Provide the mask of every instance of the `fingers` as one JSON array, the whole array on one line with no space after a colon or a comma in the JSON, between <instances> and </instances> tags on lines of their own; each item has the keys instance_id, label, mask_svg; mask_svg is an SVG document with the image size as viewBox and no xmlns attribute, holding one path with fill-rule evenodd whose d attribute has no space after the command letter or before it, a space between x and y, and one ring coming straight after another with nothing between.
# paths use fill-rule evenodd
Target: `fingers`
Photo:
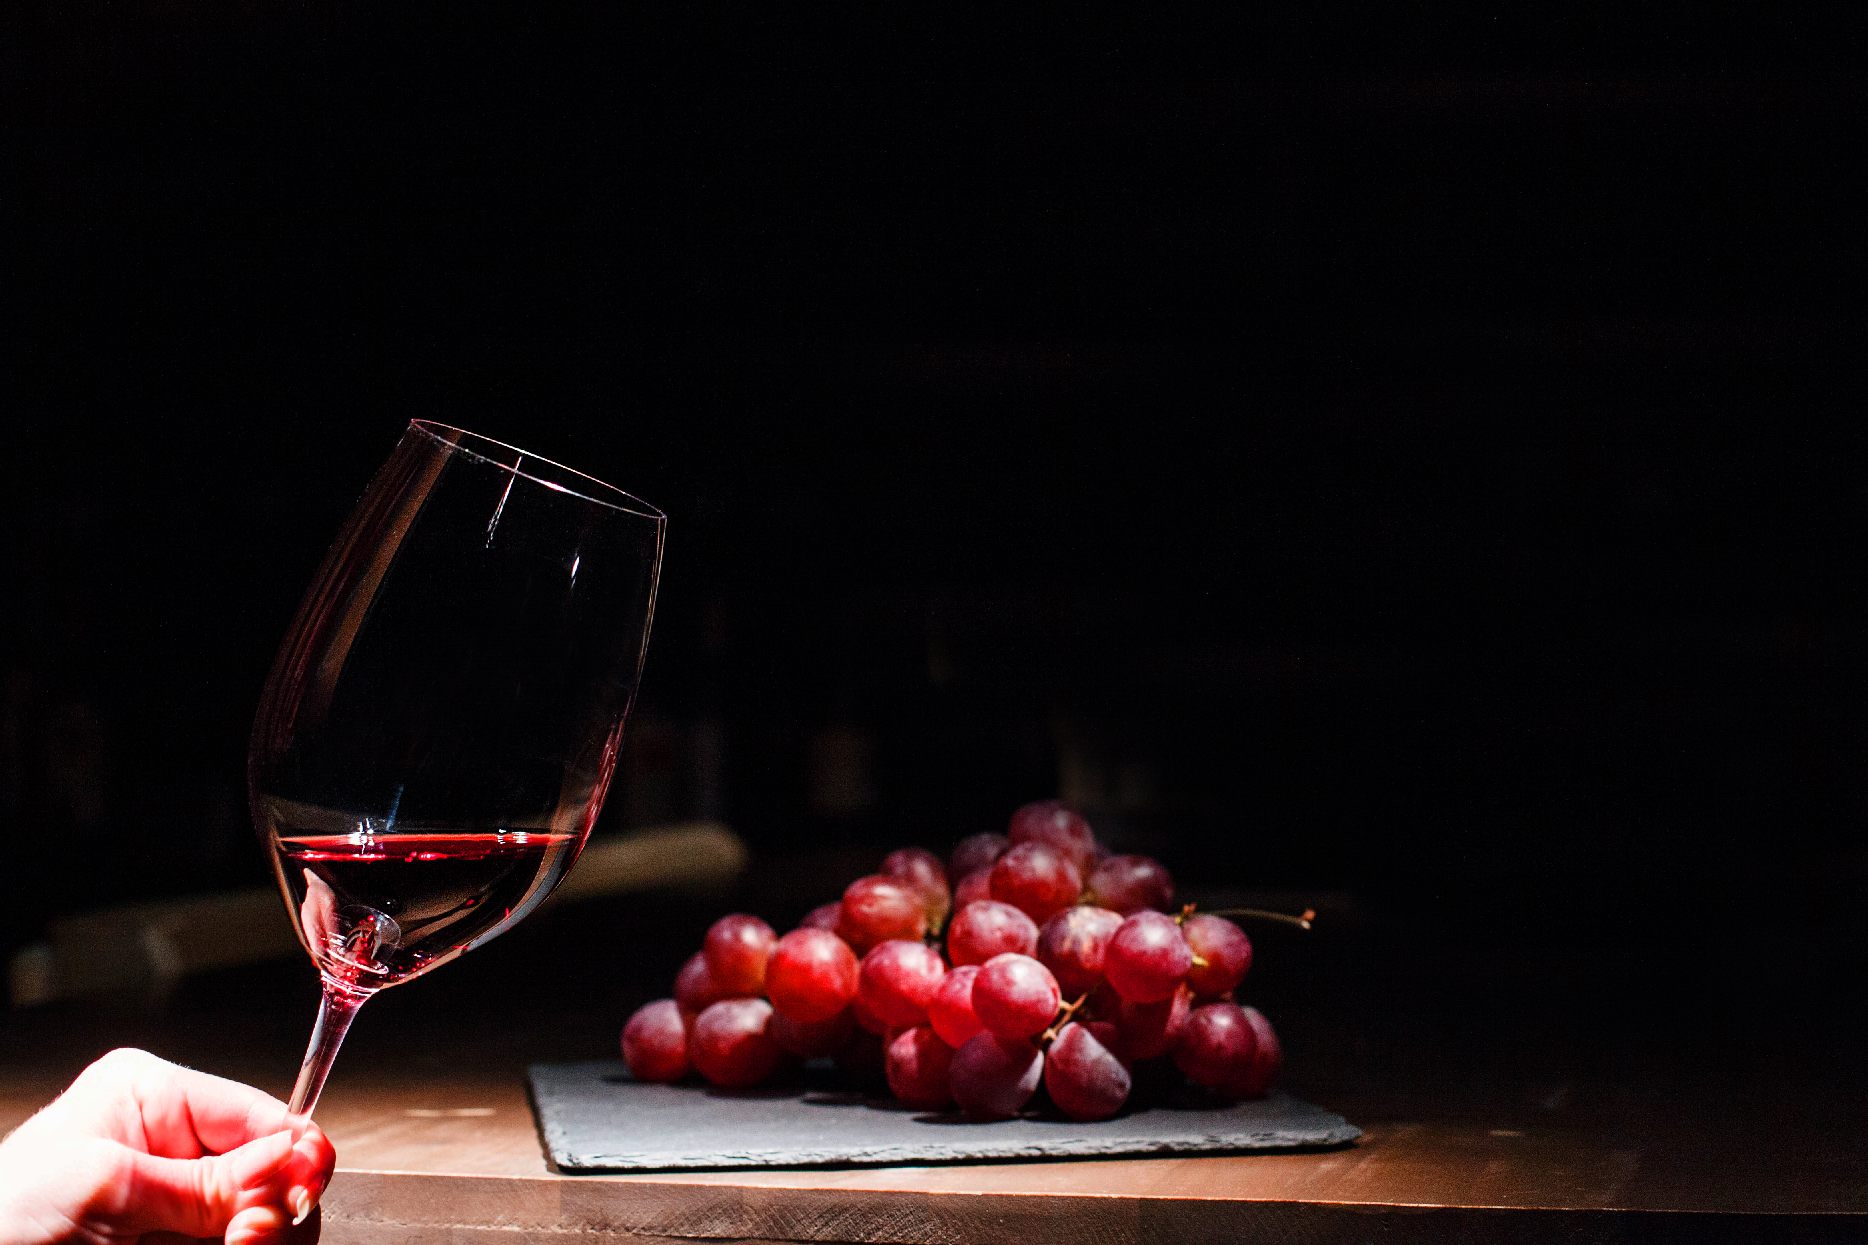
<instances>
[{"instance_id":1,"label":"fingers","mask_svg":"<svg viewBox=\"0 0 1868 1245\"><path fill-rule=\"evenodd\" d=\"M264 1206L240 1212L230 1224L225 1235L226 1245L316 1245L320 1237L320 1215L314 1210L308 1221L291 1224L277 1207ZM151 1245L147 1236L141 1245ZM188 1241L185 1245L200 1245Z\"/></svg>"},{"instance_id":2,"label":"fingers","mask_svg":"<svg viewBox=\"0 0 1868 1245\"><path fill-rule=\"evenodd\" d=\"M229 1223L224 1234L225 1245L275 1245L283 1240L291 1223L284 1211L275 1205L270 1204L251 1207L237 1213Z\"/></svg>"},{"instance_id":3,"label":"fingers","mask_svg":"<svg viewBox=\"0 0 1868 1245\"><path fill-rule=\"evenodd\" d=\"M285 1103L250 1086L175 1065L148 1053L127 1048L110 1052L85 1069L60 1103L69 1111L81 1114L104 1134L133 1148L170 1158L190 1158L229 1151L250 1141L281 1130L290 1130L295 1138L303 1134L307 1120L290 1115Z\"/></svg>"},{"instance_id":4,"label":"fingers","mask_svg":"<svg viewBox=\"0 0 1868 1245\"><path fill-rule=\"evenodd\" d=\"M240 1146L221 1157L225 1164L229 1181L236 1190L245 1191L264 1187L297 1155L290 1131L282 1131Z\"/></svg>"},{"instance_id":5,"label":"fingers","mask_svg":"<svg viewBox=\"0 0 1868 1245\"><path fill-rule=\"evenodd\" d=\"M284 1129L300 1137L308 1121L290 1114L285 1103L251 1086L156 1060L160 1066L148 1069L135 1083L136 1096L141 1106L149 1149L153 1153L186 1158L227 1152L258 1138Z\"/></svg>"},{"instance_id":6,"label":"fingers","mask_svg":"<svg viewBox=\"0 0 1868 1245\"><path fill-rule=\"evenodd\" d=\"M96 1061L55 1104L36 1116L11 1140L26 1144L38 1139L50 1165L45 1189L60 1193L59 1213L69 1220L105 1223L113 1235L146 1236L153 1245L190 1238L223 1237L232 1245L308 1245L318 1238L316 1205L333 1173L336 1151L318 1126L257 1089L173 1065L140 1051L122 1050Z\"/></svg>"},{"instance_id":7,"label":"fingers","mask_svg":"<svg viewBox=\"0 0 1868 1245\"><path fill-rule=\"evenodd\" d=\"M301 1223L310 1215L330 1180L335 1165L335 1149L316 1124L308 1122L305 1132L294 1145L292 1154L275 1183L285 1186L284 1204L292 1214L294 1225Z\"/></svg>"},{"instance_id":8,"label":"fingers","mask_svg":"<svg viewBox=\"0 0 1868 1245\"><path fill-rule=\"evenodd\" d=\"M221 1236L238 1214L257 1206L270 1205L278 1208L282 1198L277 1182L297 1154L289 1132L282 1130L221 1155L197 1159L178 1159L126 1151L120 1196L123 1225L133 1231L170 1231L193 1237Z\"/></svg>"}]
</instances>

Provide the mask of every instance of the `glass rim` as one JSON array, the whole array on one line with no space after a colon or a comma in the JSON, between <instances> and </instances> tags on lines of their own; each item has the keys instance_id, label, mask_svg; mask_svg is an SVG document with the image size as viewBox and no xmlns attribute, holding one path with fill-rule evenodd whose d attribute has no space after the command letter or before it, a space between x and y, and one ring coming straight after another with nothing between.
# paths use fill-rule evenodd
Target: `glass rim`
<instances>
[{"instance_id":1,"label":"glass rim","mask_svg":"<svg viewBox=\"0 0 1868 1245\"><path fill-rule=\"evenodd\" d=\"M416 418L410 421L410 428L419 431L452 452L457 452L548 488L593 503L660 523L666 523L666 515L655 506L617 487L556 461L495 439L432 420ZM587 492L524 469L526 459L547 466L587 484L593 492ZM498 448L515 456L515 461L506 463L493 455L475 450L474 445ZM608 496L591 495L597 491Z\"/></svg>"}]
</instances>

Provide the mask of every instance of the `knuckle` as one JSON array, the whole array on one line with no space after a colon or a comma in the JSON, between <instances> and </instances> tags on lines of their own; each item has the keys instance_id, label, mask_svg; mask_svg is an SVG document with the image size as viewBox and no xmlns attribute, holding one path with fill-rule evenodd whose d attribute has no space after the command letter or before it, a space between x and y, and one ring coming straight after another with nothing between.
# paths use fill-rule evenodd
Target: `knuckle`
<instances>
[{"instance_id":1,"label":"knuckle","mask_svg":"<svg viewBox=\"0 0 1868 1245\"><path fill-rule=\"evenodd\" d=\"M214 1158L194 1161L189 1167L188 1171L196 1204L205 1208L220 1208L229 1199L231 1181L225 1179L225 1163Z\"/></svg>"},{"instance_id":2,"label":"knuckle","mask_svg":"<svg viewBox=\"0 0 1868 1245\"><path fill-rule=\"evenodd\" d=\"M163 1061L148 1052L134 1047L120 1047L110 1051L93 1062L86 1070L86 1075L95 1072L101 1075L121 1075L134 1076Z\"/></svg>"},{"instance_id":3,"label":"knuckle","mask_svg":"<svg viewBox=\"0 0 1868 1245\"><path fill-rule=\"evenodd\" d=\"M97 1061L100 1064L115 1066L142 1067L154 1062L159 1062L155 1056L142 1049L134 1047L118 1047L108 1052Z\"/></svg>"}]
</instances>

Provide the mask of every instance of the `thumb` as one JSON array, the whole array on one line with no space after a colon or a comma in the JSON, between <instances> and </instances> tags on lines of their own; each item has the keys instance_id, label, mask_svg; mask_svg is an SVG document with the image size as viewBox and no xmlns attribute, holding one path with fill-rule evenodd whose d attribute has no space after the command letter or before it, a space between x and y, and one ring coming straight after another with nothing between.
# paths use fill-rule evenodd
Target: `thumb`
<instances>
[{"instance_id":1,"label":"thumb","mask_svg":"<svg viewBox=\"0 0 1868 1245\"><path fill-rule=\"evenodd\" d=\"M224 1154L195 1159L174 1159L135 1153L131 1159L125 1202L132 1209L140 1231L171 1231L194 1237L220 1237L235 1214L248 1207L276 1200L277 1194L267 1183L282 1170L293 1155L292 1133L284 1131L251 1141Z\"/></svg>"}]
</instances>

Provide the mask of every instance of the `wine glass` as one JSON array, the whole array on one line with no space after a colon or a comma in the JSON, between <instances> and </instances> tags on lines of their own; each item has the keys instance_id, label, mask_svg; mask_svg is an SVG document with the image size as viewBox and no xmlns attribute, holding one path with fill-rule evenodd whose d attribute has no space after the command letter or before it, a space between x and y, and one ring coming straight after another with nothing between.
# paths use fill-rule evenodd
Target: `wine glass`
<instances>
[{"instance_id":1,"label":"wine glass","mask_svg":"<svg viewBox=\"0 0 1868 1245\"><path fill-rule=\"evenodd\" d=\"M378 990L418 976L509 929L544 901L581 852L604 801L639 678L656 594L666 519L658 510L607 484L518 449L444 425L416 419L354 509L317 574L279 651L256 715L248 757L252 811L301 942L322 974L319 1017L289 1105L294 1112L311 1112L355 1011Z\"/></svg>"}]
</instances>

